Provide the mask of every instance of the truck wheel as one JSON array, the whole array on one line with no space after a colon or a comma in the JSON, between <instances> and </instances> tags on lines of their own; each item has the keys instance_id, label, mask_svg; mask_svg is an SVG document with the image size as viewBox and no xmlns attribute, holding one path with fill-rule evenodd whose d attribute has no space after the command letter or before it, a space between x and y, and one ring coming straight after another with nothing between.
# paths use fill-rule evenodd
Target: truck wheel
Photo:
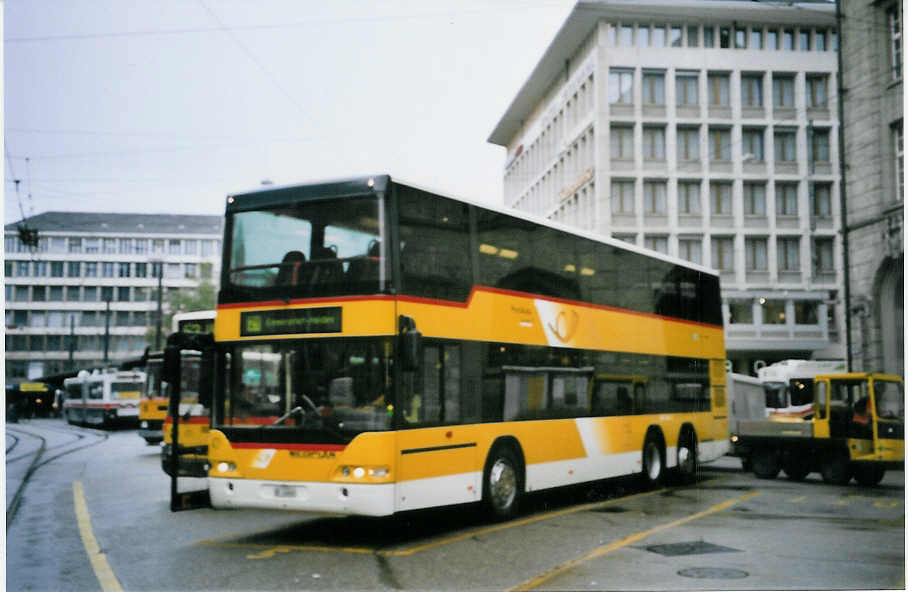
<instances>
[{"instance_id":1,"label":"truck wheel","mask_svg":"<svg viewBox=\"0 0 908 592\"><path fill-rule=\"evenodd\" d=\"M854 476L856 481L863 486L870 487L878 485L881 481L885 473L885 469L879 466L873 465L859 465L854 468Z\"/></svg>"},{"instance_id":2,"label":"truck wheel","mask_svg":"<svg viewBox=\"0 0 908 592\"><path fill-rule=\"evenodd\" d=\"M783 457L782 462L782 469L790 480L797 481L802 481L810 472L810 466L807 459L803 456L799 454L788 454Z\"/></svg>"},{"instance_id":3,"label":"truck wheel","mask_svg":"<svg viewBox=\"0 0 908 592\"><path fill-rule=\"evenodd\" d=\"M751 462L754 473L757 477L765 479L775 479L781 469L777 452L773 449L769 448L758 448L752 453Z\"/></svg>"},{"instance_id":4,"label":"truck wheel","mask_svg":"<svg viewBox=\"0 0 908 592\"><path fill-rule=\"evenodd\" d=\"M510 519L516 515L523 490L523 471L517 455L510 446L500 445L495 447L489 455L484 473L483 490L483 500L487 509L494 518L500 520Z\"/></svg>"},{"instance_id":5,"label":"truck wheel","mask_svg":"<svg viewBox=\"0 0 908 592\"><path fill-rule=\"evenodd\" d=\"M660 485L664 475L665 469L665 461L663 451L660 440L654 433L649 433L646 437L642 452L642 471L641 476L644 486L649 487L655 487Z\"/></svg>"},{"instance_id":6,"label":"truck wheel","mask_svg":"<svg viewBox=\"0 0 908 592\"><path fill-rule=\"evenodd\" d=\"M682 482L688 484L696 481L698 468L698 462L696 436L693 431L689 429L684 432L680 437L677 451L678 471L679 476Z\"/></svg>"},{"instance_id":7,"label":"truck wheel","mask_svg":"<svg viewBox=\"0 0 908 592\"><path fill-rule=\"evenodd\" d=\"M839 451L840 452L832 452L822 461L821 468L821 473L823 481L828 484L841 485L847 484L851 478L851 472L847 453Z\"/></svg>"}]
</instances>

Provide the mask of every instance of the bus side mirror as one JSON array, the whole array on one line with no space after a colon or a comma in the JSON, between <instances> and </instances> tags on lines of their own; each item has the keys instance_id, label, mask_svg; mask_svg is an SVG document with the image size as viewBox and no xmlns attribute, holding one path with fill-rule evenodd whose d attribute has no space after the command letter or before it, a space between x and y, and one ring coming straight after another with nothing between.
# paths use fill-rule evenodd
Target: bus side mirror
<instances>
[{"instance_id":1,"label":"bus side mirror","mask_svg":"<svg viewBox=\"0 0 908 592\"><path fill-rule=\"evenodd\" d=\"M414 371L418 369L420 365L420 351L422 347L422 335L416 328L415 322L412 318L401 315L399 326L400 330L399 339L399 357L403 371Z\"/></svg>"},{"instance_id":2,"label":"bus side mirror","mask_svg":"<svg viewBox=\"0 0 908 592\"><path fill-rule=\"evenodd\" d=\"M212 399L214 382L213 381L215 361L215 351L211 349L206 349L201 354L199 370L199 381L198 388L199 396L198 400L201 405L206 408L210 408Z\"/></svg>"}]
</instances>

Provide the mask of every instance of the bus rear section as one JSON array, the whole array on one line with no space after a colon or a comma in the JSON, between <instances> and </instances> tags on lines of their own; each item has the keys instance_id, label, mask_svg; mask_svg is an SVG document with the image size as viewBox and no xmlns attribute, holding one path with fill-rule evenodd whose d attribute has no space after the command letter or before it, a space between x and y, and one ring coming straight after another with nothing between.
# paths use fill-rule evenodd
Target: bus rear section
<instances>
[{"instance_id":1,"label":"bus rear section","mask_svg":"<svg viewBox=\"0 0 908 592\"><path fill-rule=\"evenodd\" d=\"M111 426L134 426L138 424L139 409L141 394L145 387L146 378L144 372L136 371L124 371L102 372L97 370L93 372L80 371L77 377L64 380L65 397L64 404L64 415L69 423L104 427Z\"/></svg>"}]
</instances>

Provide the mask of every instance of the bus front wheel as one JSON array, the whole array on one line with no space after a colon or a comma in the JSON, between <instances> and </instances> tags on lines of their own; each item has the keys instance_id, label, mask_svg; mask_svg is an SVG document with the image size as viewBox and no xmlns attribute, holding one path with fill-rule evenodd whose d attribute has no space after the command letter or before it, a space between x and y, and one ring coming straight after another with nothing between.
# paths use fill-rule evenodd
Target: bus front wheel
<instances>
[{"instance_id":1,"label":"bus front wheel","mask_svg":"<svg viewBox=\"0 0 908 592\"><path fill-rule=\"evenodd\" d=\"M483 498L487 508L494 518L501 520L510 519L516 515L523 492L523 478L522 465L517 455L510 446L499 445L489 455L484 473L483 490Z\"/></svg>"},{"instance_id":2,"label":"bus front wheel","mask_svg":"<svg viewBox=\"0 0 908 592\"><path fill-rule=\"evenodd\" d=\"M872 465L859 465L854 468L854 475L855 479L860 485L869 487L878 485L881 481L885 473L885 469L883 467Z\"/></svg>"},{"instance_id":3,"label":"bus front wheel","mask_svg":"<svg viewBox=\"0 0 908 592\"><path fill-rule=\"evenodd\" d=\"M751 462L754 473L757 477L765 479L772 479L776 478L781 468L777 451L771 448L758 448L752 453Z\"/></svg>"}]
</instances>

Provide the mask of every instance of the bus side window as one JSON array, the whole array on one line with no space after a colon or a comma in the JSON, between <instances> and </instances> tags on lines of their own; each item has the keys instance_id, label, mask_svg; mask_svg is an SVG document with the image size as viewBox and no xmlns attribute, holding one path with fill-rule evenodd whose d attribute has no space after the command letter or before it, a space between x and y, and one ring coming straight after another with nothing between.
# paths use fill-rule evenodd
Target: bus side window
<instances>
[{"instance_id":1,"label":"bus side window","mask_svg":"<svg viewBox=\"0 0 908 592\"><path fill-rule=\"evenodd\" d=\"M827 393L828 384L824 381L815 382L816 396L816 411L818 419L826 419L826 414Z\"/></svg>"}]
</instances>

